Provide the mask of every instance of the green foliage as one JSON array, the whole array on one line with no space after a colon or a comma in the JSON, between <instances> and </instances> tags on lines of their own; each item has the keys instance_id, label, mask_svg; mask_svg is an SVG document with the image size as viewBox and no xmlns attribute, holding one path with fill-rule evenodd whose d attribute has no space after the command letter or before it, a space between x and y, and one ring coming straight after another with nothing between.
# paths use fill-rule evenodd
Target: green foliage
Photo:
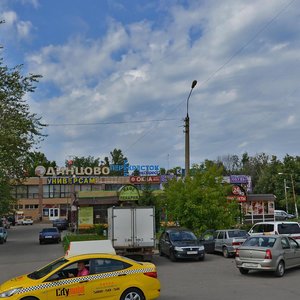
<instances>
[{"instance_id":1,"label":"green foliage","mask_svg":"<svg viewBox=\"0 0 300 300\"><path fill-rule=\"evenodd\" d=\"M104 160L106 166L110 166L111 164L118 165L124 165L124 161L126 160L127 162L127 159L122 152L122 150L121 149L117 149L115 148L114 150L110 152L110 159L107 157L106 156ZM112 176L123 176L124 174L124 170L122 170L116 171L118 170L114 170L110 172L111 177Z\"/></svg>"},{"instance_id":2,"label":"green foliage","mask_svg":"<svg viewBox=\"0 0 300 300\"><path fill-rule=\"evenodd\" d=\"M85 156L80 157L76 156L71 160L72 162L72 166L75 167L84 167L82 168L91 167L96 167L100 166L101 161L100 158L96 158L92 156L84 157ZM65 162L65 166L68 167L69 165L69 160L66 160Z\"/></svg>"},{"instance_id":3,"label":"green foliage","mask_svg":"<svg viewBox=\"0 0 300 300\"><path fill-rule=\"evenodd\" d=\"M26 94L35 90L35 85L41 76L29 74L28 76L23 76L21 72L23 67L21 65L11 68L5 65L2 58L0 58L0 159L0 215L6 213L12 200L10 193L9 185L11 179L23 179L26 175L26 170L30 152L33 148L43 137L41 131L44 126L40 121L40 118L35 114L30 113L29 106L24 98Z\"/></svg>"},{"instance_id":4,"label":"green foliage","mask_svg":"<svg viewBox=\"0 0 300 300\"><path fill-rule=\"evenodd\" d=\"M239 212L238 205L235 201L228 203L226 197L230 188L230 187L222 183L222 168L208 162L204 167L204 170L199 169L192 178L188 177L183 180L178 181L174 180L170 181L166 187L166 207L169 215L181 225L197 232L202 232L208 229L218 228L218 229L230 227L234 225Z\"/></svg>"},{"instance_id":5,"label":"green foliage","mask_svg":"<svg viewBox=\"0 0 300 300\"><path fill-rule=\"evenodd\" d=\"M81 241L98 240L105 240L106 238L106 237L94 234L69 234L64 237L62 242L64 250L66 251L69 247L70 242L73 241Z\"/></svg>"}]
</instances>

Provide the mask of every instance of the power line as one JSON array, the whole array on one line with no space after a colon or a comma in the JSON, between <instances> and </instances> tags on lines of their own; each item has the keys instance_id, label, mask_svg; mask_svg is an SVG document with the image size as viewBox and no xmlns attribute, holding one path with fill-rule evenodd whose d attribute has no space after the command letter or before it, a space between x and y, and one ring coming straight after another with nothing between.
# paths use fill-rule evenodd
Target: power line
<instances>
[{"instance_id":1,"label":"power line","mask_svg":"<svg viewBox=\"0 0 300 300\"><path fill-rule=\"evenodd\" d=\"M169 119L165 119L147 120L141 120L123 121L119 121L101 122L83 123L49 123L45 125L54 127L61 126L85 126L104 125L109 125L122 124L139 123L158 122L177 121L179 120L175 118L171 118Z\"/></svg>"},{"instance_id":2,"label":"power line","mask_svg":"<svg viewBox=\"0 0 300 300\"><path fill-rule=\"evenodd\" d=\"M219 72L223 69L236 57L250 44L264 31L286 10L297 0L292 0L281 9L262 27L242 46L236 51L219 67L206 78L208 79L206 79L201 82L199 82L199 86L200 86L206 83L216 76ZM142 134L138 139L128 146L126 150L130 149L130 148L136 144L153 130L155 128L151 128ZM182 103L186 101L185 99L182 101L177 105L175 107L169 114L175 111Z\"/></svg>"}]
</instances>

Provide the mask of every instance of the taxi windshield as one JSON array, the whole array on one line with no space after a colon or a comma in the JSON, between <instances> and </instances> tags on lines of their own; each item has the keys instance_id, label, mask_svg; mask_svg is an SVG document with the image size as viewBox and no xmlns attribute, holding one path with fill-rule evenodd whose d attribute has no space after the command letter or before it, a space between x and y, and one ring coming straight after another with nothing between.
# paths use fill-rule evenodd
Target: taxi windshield
<instances>
[{"instance_id":1,"label":"taxi windshield","mask_svg":"<svg viewBox=\"0 0 300 300\"><path fill-rule=\"evenodd\" d=\"M58 268L60 266L68 262L68 260L64 258L61 258L47 265L41 269L33 272L29 274L28 275L29 278L34 279L39 279L47 275Z\"/></svg>"}]
</instances>

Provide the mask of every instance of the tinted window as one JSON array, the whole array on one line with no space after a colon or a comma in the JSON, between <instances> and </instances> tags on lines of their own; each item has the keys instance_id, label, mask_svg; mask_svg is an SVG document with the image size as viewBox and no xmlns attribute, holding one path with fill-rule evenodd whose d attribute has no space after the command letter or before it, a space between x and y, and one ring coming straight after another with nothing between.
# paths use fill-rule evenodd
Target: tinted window
<instances>
[{"instance_id":1,"label":"tinted window","mask_svg":"<svg viewBox=\"0 0 300 300\"><path fill-rule=\"evenodd\" d=\"M291 247L295 249L295 248L299 248L299 244L294 240L295 239L289 238L289 242L291 246Z\"/></svg>"},{"instance_id":2,"label":"tinted window","mask_svg":"<svg viewBox=\"0 0 300 300\"><path fill-rule=\"evenodd\" d=\"M206 241L213 240L214 238L214 232L207 232L203 235L202 239Z\"/></svg>"},{"instance_id":3,"label":"tinted window","mask_svg":"<svg viewBox=\"0 0 300 300\"><path fill-rule=\"evenodd\" d=\"M91 270L93 274L97 274L100 273L117 271L126 269L130 267L131 265L125 262L117 260L111 259L95 259L91 261Z\"/></svg>"},{"instance_id":4,"label":"tinted window","mask_svg":"<svg viewBox=\"0 0 300 300\"><path fill-rule=\"evenodd\" d=\"M281 243L283 249L289 249L290 247L290 246L287 239L286 238L282 238Z\"/></svg>"},{"instance_id":5,"label":"tinted window","mask_svg":"<svg viewBox=\"0 0 300 300\"><path fill-rule=\"evenodd\" d=\"M248 233L245 231L237 230L235 231L228 231L228 234L229 238L240 237L244 238L248 236Z\"/></svg>"},{"instance_id":6,"label":"tinted window","mask_svg":"<svg viewBox=\"0 0 300 300\"><path fill-rule=\"evenodd\" d=\"M218 237L217 235L217 239L223 239L224 237L224 232L219 232Z\"/></svg>"},{"instance_id":7,"label":"tinted window","mask_svg":"<svg viewBox=\"0 0 300 300\"><path fill-rule=\"evenodd\" d=\"M170 235L170 239L173 241L182 241L197 240L196 236L191 232L189 231L179 231L175 232L171 232Z\"/></svg>"},{"instance_id":8,"label":"tinted window","mask_svg":"<svg viewBox=\"0 0 300 300\"><path fill-rule=\"evenodd\" d=\"M295 223L294 224L282 223L284 224L279 224L278 226L278 230L279 234L287 234L300 233L300 229L299 225Z\"/></svg>"},{"instance_id":9,"label":"tinted window","mask_svg":"<svg viewBox=\"0 0 300 300\"><path fill-rule=\"evenodd\" d=\"M272 237L249 237L243 244L243 246L260 247L273 247L276 241L276 238Z\"/></svg>"},{"instance_id":10,"label":"tinted window","mask_svg":"<svg viewBox=\"0 0 300 300\"><path fill-rule=\"evenodd\" d=\"M254 226L252 230L254 232L252 233L256 233L273 232L274 230L274 225L272 224L258 224Z\"/></svg>"},{"instance_id":11,"label":"tinted window","mask_svg":"<svg viewBox=\"0 0 300 300\"><path fill-rule=\"evenodd\" d=\"M45 228L47 229L43 229L42 232L57 232L57 229L55 228Z\"/></svg>"}]
</instances>

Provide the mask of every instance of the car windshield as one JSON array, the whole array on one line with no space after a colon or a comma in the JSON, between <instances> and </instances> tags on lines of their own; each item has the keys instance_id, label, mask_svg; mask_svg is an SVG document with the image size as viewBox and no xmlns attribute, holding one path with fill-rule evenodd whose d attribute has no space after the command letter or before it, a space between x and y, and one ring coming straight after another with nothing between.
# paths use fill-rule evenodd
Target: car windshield
<instances>
[{"instance_id":1,"label":"car windshield","mask_svg":"<svg viewBox=\"0 0 300 300\"><path fill-rule=\"evenodd\" d=\"M243 244L243 246L260 247L266 247L271 248L274 246L276 239L275 237L249 237Z\"/></svg>"},{"instance_id":2,"label":"car windshield","mask_svg":"<svg viewBox=\"0 0 300 300\"><path fill-rule=\"evenodd\" d=\"M248 235L249 234L245 231L241 230L231 230L233 231L228 231L228 234L229 238L239 237L244 238L246 238Z\"/></svg>"},{"instance_id":3,"label":"car windshield","mask_svg":"<svg viewBox=\"0 0 300 300\"><path fill-rule=\"evenodd\" d=\"M170 234L170 237L172 241L186 241L197 240L196 236L191 232L187 231L179 231L175 232L171 232Z\"/></svg>"},{"instance_id":4,"label":"car windshield","mask_svg":"<svg viewBox=\"0 0 300 300\"><path fill-rule=\"evenodd\" d=\"M295 223L291 224L285 223L283 223L278 225L278 230L279 234L289 234L300 233L300 227L299 225Z\"/></svg>"},{"instance_id":5,"label":"car windshield","mask_svg":"<svg viewBox=\"0 0 300 300\"><path fill-rule=\"evenodd\" d=\"M28 275L29 278L34 279L38 279L42 278L58 268L60 266L68 262L68 260L64 258L61 258L51 263L39 270L33 272L29 274Z\"/></svg>"},{"instance_id":6,"label":"car windshield","mask_svg":"<svg viewBox=\"0 0 300 300\"><path fill-rule=\"evenodd\" d=\"M46 228L41 231L43 232L57 232L57 229L55 228Z\"/></svg>"}]
</instances>

